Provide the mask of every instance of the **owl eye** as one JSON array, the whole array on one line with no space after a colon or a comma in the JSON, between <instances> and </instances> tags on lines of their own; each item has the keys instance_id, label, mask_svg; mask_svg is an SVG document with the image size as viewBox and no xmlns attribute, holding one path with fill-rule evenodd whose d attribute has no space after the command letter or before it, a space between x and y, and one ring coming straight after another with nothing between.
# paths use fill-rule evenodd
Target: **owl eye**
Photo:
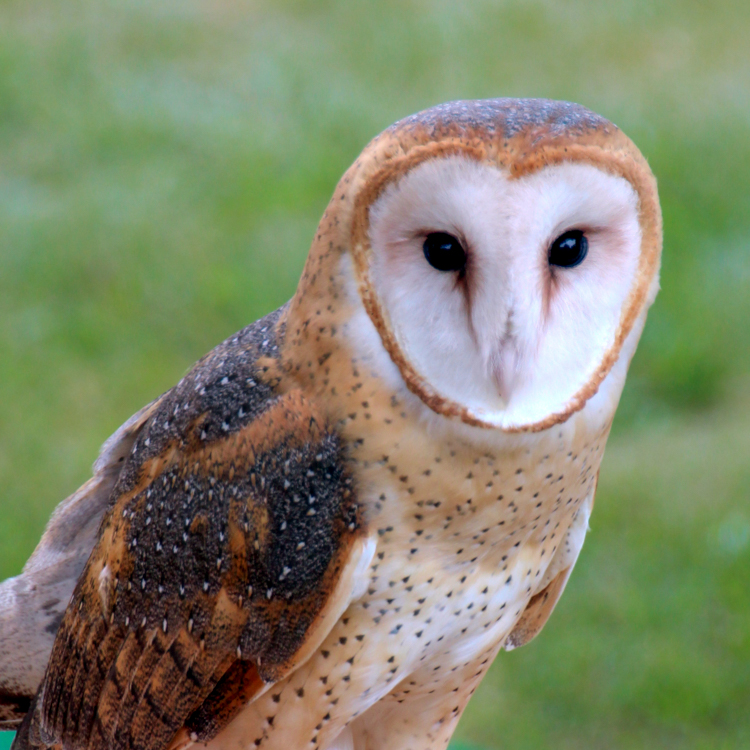
<instances>
[{"instance_id":1,"label":"owl eye","mask_svg":"<svg viewBox=\"0 0 750 750\"><path fill-rule=\"evenodd\" d=\"M428 234L423 244L423 250L425 257L432 267L440 271L462 271L466 264L466 252L457 238L447 233L436 232Z\"/></svg>"},{"instance_id":2,"label":"owl eye","mask_svg":"<svg viewBox=\"0 0 750 750\"><path fill-rule=\"evenodd\" d=\"M585 259L588 249L588 241L583 231L579 230L571 230L564 233L554 240L549 250L549 261L550 265L559 266L565 268L571 268L577 266Z\"/></svg>"}]
</instances>

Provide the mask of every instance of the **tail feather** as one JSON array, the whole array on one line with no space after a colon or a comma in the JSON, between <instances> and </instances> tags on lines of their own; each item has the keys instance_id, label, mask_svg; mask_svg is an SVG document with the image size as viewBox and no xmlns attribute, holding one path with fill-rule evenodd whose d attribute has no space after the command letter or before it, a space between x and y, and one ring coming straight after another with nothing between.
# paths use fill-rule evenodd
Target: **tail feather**
<instances>
[{"instance_id":1,"label":"tail feather","mask_svg":"<svg viewBox=\"0 0 750 750\"><path fill-rule=\"evenodd\" d=\"M30 702L27 712L19 726L15 737L11 746L11 750L42 750L43 744L35 728L34 717L37 712L38 696L35 696Z\"/></svg>"},{"instance_id":2,"label":"tail feather","mask_svg":"<svg viewBox=\"0 0 750 750\"><path fill-rule=\"evenodd\" d=\"M18 730L11 746L11 750L31 750L34 746L30 740L30 734L33 712L30 707L34 704L32 700L23 719L18 728Z\"/></svg>"},{"instance_id":3,"label":"tail feather","mask_svg":"<svg viewBox=\"0 0 750 750\"><path fill-rule=\"evenodd\" d=\"M32 700L32 696L11 693L0 690L0 731L17 729L23 718L29 710L30 705Z\"/></svg>"}]
</instances>

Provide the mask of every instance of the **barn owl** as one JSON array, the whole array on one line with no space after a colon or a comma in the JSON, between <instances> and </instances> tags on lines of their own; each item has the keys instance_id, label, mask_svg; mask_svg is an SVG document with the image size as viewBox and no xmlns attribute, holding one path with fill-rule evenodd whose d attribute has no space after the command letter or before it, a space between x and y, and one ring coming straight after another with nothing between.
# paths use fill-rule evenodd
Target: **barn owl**
<instances>
[{"instance_id":1,"label":"barn owl","mask_svg":"<svg viewBox=\"0 0 750 750\"><path fill-rule=\"evenodd\" d=\"M0 715L6 728L18 727L14 749L63 747L67 750L225 750L435 750L446 746L466 704L499 651L524 645L542 629L567 582L584 540L604 448L629 364L658 286L662 223L654 177L640 152L616 126L578 105L555 101L503 99L447 103L400 121L372 141L342 178L317 229L297 292L289 303L228 339L198 362L175 387L136 414L105 443L90 481L58 507L23 573L0 588Z\"/></svg>"}]
</instances>

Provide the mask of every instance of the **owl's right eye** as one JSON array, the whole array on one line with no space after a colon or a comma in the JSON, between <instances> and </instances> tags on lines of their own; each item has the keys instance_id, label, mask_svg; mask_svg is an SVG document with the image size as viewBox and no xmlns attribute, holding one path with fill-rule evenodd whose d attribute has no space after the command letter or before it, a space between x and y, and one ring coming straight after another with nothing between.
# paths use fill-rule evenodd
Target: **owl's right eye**
<instances>
[{"instance_id":1,"label":"owl's right eye","mask_svg":"<svg viewBox=\"0 0 750 750\"><path fill-rule=\"evenodd\" d=\"M435 232L427 235L423 245L423 251L426 259L432 267L440 271L462 271L466 264L466 253L459 240L451 234L440 232Z\"/></svg>"}]
</instances>

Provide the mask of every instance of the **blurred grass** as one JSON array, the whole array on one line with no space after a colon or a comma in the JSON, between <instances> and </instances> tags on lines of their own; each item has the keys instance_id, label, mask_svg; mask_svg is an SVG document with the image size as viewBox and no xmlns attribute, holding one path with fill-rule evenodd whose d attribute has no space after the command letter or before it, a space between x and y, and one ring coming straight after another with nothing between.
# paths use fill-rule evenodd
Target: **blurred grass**
<instances>
[{"instance_id":1,"label":"blurred grass","mask_svg":"<svg viewBox=\"0 0 750 750\"><path fill-rule=\"evenodd\" d=\"M133 411L175 382L191 363L224 337L285 301L293 293L314 229L338 178L370 138L396 119L443 100L494 96L542 96L579 101L615 121L639 144L658 177L666 222L662 289L635 359L606 458L592 528L576 572L550 624L532 646L500 657L460 723L458 738L484 748L740 748L750 746L750 503L750 63L750 4L739 0L710 4L689 0L447 2L180 2L5 0L0 6L0 404L0 578L18 573L56 503L86 479L99 444Z\"/></svg>"}]
</instances>

